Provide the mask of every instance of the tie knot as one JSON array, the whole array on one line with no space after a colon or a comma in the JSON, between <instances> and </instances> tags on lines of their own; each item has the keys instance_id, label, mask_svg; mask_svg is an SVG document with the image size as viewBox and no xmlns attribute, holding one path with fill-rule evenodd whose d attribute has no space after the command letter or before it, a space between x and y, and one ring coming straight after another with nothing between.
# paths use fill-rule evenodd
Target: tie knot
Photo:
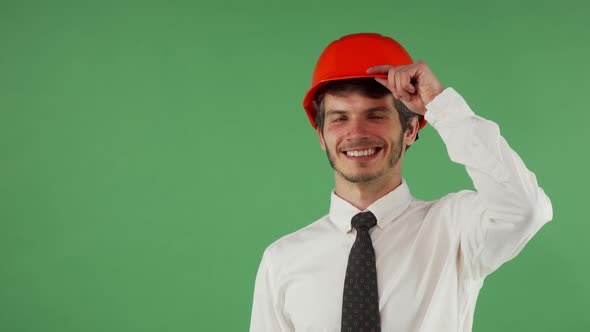
<instances>
[{"instance_id":1,"label":"tie knot","mask_svg":"<svg viewBox=\"0 0 590 332\"><path fill-rule=\"evenodd\" d=\"M375 226L377 221L376 218L372 212L368 211L364 212L361 212L354 216L353 217L351 223L353 228L357 229L361 228L365 228L369 229L374 226Z\"/></svg>"}]
</instances>

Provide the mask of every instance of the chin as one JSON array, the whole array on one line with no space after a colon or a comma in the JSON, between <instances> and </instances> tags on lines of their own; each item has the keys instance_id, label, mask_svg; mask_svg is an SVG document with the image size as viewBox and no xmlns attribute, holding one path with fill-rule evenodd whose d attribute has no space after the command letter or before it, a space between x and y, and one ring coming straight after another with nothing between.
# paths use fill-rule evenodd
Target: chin
<instances>
[{"instance_id":1,"label":"chin","mask_svg":"<svg viewBox=\"0 0 590 332\"><path fill-rule=\"evenodd\" d=\"M343 173L344 172L339 172L341 177L352 183L365 183L370 182L382 176L385 172L375 171L371 172L357 172L353 173L349 172Z\"/></svg>"}]
</instances>

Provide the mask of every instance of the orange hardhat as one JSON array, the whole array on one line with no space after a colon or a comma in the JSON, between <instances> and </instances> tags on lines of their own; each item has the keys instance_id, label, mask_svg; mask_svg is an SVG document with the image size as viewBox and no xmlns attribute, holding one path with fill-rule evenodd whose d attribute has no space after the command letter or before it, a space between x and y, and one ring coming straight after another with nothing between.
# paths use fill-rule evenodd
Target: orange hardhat
<instances>
[{"instance_id":1,"label":"orange hardhat","mask_svg":"<svg viewBox=\"0 0 590 332\"><path fill-rule=\"evenodd\" d=\"M387 78L386 74L366 74L367 69L374 66L387 64L396 66L412 64L413 60L407 52L398 42L391 38L377 33L357 33L344 36L328 45L318 59L313 75L311 88L307 92L303 101L303 105L312 126L317 129L315 118L317 111L313 103L317 90L326 82L354 78L372 78L376 77ZM421 115L419 119L421 129L427 123Z\"/></svg>"}]
</instances>

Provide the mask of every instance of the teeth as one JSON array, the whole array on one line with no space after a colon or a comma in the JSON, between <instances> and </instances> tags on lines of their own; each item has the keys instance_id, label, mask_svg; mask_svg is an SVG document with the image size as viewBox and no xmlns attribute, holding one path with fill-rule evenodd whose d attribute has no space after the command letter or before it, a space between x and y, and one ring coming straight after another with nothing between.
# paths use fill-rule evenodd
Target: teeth
<instances>
[{"instance_id":1,"label":"teeth","mask_svg":"<svg viewBox=\"0 0 590 332\"><path fill-rule=\"evenodd\" d=\"M376 149L374 148L372 148L370 149L358 151L346 151L346 154L349 156L357 157L362 156L367 156L372 155L374 154Z\"/></svg>"}]
</instances>

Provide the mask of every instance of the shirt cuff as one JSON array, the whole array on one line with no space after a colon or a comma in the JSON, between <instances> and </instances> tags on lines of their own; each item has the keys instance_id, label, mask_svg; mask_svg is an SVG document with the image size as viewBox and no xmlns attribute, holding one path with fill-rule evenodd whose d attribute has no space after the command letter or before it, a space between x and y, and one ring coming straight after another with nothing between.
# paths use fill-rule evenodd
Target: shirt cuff
<instances>
[{"instance_id":1,"label":"shirt cuff","mask_svg":"<svg viewBox=\"0 0 590 332\"><path fill-rule=\"evenodd\" d=\"M448 87L442 92L434 98L431 102L426 105L427 111L425 114L425 120L429 123L436 129L438 124L441 122L456 120L468 117L474 114L465 101L452 87Z\"/></svg>"}]
</instances>

